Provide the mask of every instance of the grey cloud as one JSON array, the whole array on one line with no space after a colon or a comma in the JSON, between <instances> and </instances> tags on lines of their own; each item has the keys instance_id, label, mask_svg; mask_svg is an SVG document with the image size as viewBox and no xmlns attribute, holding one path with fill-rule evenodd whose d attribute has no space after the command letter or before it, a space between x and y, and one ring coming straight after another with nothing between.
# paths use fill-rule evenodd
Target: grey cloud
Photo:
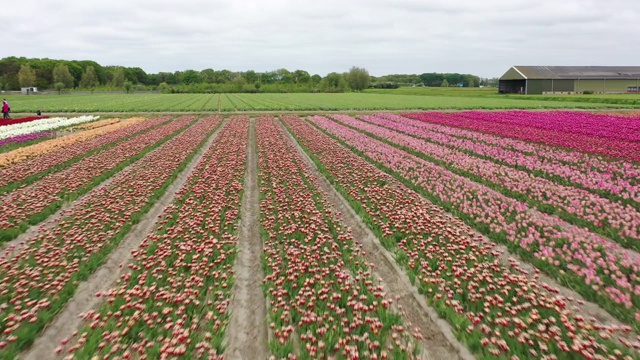
<instances>
[{"instance_id":1,"label":"grey cloud","mask_svg":"<svg viewBox=\"0 0 640 360\"><path fill-rule=\"evenodd\" d=\"M483 76L499 76L512 64L571 65L622 65L632 63L639 58L640 40L635 36L637 20L640 16L640 3L634 0L537 0L458 0L454 1L420 0L375 0L327 1L291 0L247 1L167 0L160 2L150 0L40 1L13 2L11 14L2 13L5 20L1 56L44 57L66 59L92 59L104 65L138 66L149 72L212 68L217 69L269 71L279 68L302 69L323 75L335 71L345 71L352 65L364 66L374 75L393 73L452 72L474 73Z\"/></svg>"}]
</instances>

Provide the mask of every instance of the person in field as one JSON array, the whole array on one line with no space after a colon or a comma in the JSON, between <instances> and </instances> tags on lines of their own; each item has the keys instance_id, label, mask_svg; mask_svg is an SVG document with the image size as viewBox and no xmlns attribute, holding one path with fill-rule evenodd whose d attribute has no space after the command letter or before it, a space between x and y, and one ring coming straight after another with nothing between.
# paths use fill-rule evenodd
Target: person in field
<instances>
[{"instance_id":1,"label":"person in field","mask_svg":"<svg viewBox=\"0 0 640 360\"><path fill-rule=\"evenodd\" d=\"M8 119L10 116L9 117L10 108L8 103L6 99L3 99L2 107L3 117L4 119Z\"/></svg>"}]
</instances>

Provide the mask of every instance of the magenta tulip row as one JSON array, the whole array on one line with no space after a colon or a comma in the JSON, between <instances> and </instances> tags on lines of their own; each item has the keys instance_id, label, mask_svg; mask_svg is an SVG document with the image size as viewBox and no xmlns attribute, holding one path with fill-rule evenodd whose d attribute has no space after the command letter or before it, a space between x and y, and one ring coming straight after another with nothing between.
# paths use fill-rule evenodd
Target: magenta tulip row
<instances>
[{"instance_id":1,"label":"magenta tulip row","mask_svg":"<svg viewBox=\"0 0 640 360\"><path fill-rule=\"evenodd\" d=\"M151 232L133 253L133 259L128 266L130 270L121 277L115 287L98 294L103 301L100 307L83 315L85 326L73 339L65 339L57 352L72 353L76 358L111 357L109 358L177 357L189 359L218 359L223 351L221 343L229 318L228 306L231 300L231 289L234 277L233 266L236 255L237 231L243 177L246 165L246 153L249 117L236 115L228 120L180 190L172 205L168 206L159 220L155 231Z\"/></svg>"},{"instance_id":2,"label":"magenta tulip row","mask_svg":"<svg viewBox=\"0 0 640 360\"><path fill-rule=\"evenodd\" d=\"M551 266L573 273L585 284L602 296L609 299L622 308L631 309L640 304L640 256L636 253L625 249L613 242L551 216L533 211L524 203L510 198L441 167L332 121L322 116L315 116L308 118L322 128L328 131L362 152L373 160L396 172L439 199L442 203L448 203L457 211L472 219L478 225L485 225L492 234L504 237L507 241L515 244ZM640 310L636 314L640 319Z\"/></svg>"},{"instance_id":3,"label":"magenta tulip row","mask_svg":"<svg viewBox=\"0 0 640 360\"><path fill-rule=\"evenodd\" d=\"M59 219L55 220L47 227L42 227L11 255L7 253L0 261L0 320L0 358L13 358L16 352L29 345L29 339L33 338L72 296L80 279L86 279L100 264L139 215L147 210L183 164L212 132L220 122L220 118L199 121L146 156L130 168L117 174L109 184L93 190L86 200L74 203ZM184 116L176 121L181 124L194 122L195 116Z\"/></svg>"},{"instance_id":4,"label":"magenta tulip row","mask_svg":"<svg viewBox=\"0 0 640 360\"><path fill-rule=\"evenodd\" d=\"M614 231L624 238L629 238L633 241L640 241L640 212L631 206L618 203L581 189L558 184L546 179L533 176L529 173L472 156L464 152L420 139L383 127L361 121L347 115L332 115L331 117L347 125L367 132L413 151L419 152L446 164L452 168L478 177L486 181L515 193L521 194L532 200L551 206L566 213L571 214L598 227L605 227Z\"/></svg>"},{"instance_id":5,"label":"magenta tulip row","mask_svg":"<svg viewBox=\"0 0 640 360\"><path fill-rule=\"evenodd\" d=\"M640 161L640 143L637 130L633 124L638 121L633 118L620 116L597 125L597 120L590 118L595 114L568 112L539 112L523 111L491 112L470 111L466 112L446 114L442 113L416 113L404 114L408 117L437 124L452 126L524 140L572 149L584 152L598 154L635 161ZM611 129L627 129L631 135L615 136Z\"/></svg>"},{"instance_id":6,"label":"magenta tulip row","mask_svg":"<svg viewBox=\"0 0 640 360\"><path fill-rule=\"evenodd\" d=\"M261 117L256 122L260 189L263 196L261 203L261 222L266 235L264 239L265 262L265 293L269 306L269 325L274 341L280 346L274 352L275 358L287 358L297 353L293 344L298 344L300 358L354 358L383 359L394 353L408 359L411 348L405 339L407 330L390 313L391 299L387 299L383 289L373 277L360 249L332 211L314 176L274 117Z\"/></svg>"},{"instance_id":7,"label":"magenta tulip row","mask_svg":"<svg viewBox=\"0 0 640 360\"><path fill-rule=\"evenodd\" d=\"M41 155L6 167L0 168L0 188L9 184L23 181L29 177L45 171L73 159L86 154L92 151L114 143L132 135L142 132L159 125L169 120L168 116L158 117L99 136L90 140L75 143L71 146L57 149Z\"/></svg>"},{"instance_id":8,"label":"magenta tulip row","mask_svg":"<svg viewBox=\"0 0 640 360\"><path fill-rule=\"evenodd\" d=\"M20 135L11 137L4 139L0 139L0 147L4 146L8 144L16 144L34 140L48 137L52 137L56 135L56 131L50 131L48 132L42 132Z\"/></svg>"},{"instance_id":9,"label":"magenta tulip row","mask_svg":"<svg viewBox=\"0 0 640 360\"><path fill-rule=\"evenodd\" d=\"M374 116L362 115L358 117L372 123L445 145L487 157L494 161L505 165L522 167L532 172L541 172L549 176L558 177L570 183L578 184L586 189L594 191L601 191L640 203L640 184L637 179L640 175L640 167L632 163L620 160L614 161L605 161L600 157L543 145L527 143L522 141L420 121L392 114L378 114Z\"/></svg>"},{"instance_id":10,"label":"magenta tulip row","mask_svg":"<svg viewBox=\"0 0 640 360\"><path fill-rule=\"evenodd\" d=\"M472 233L470 227L445 213L441 207L434 205L337 142L298 117L288 116L283 119L297 138L322 165L335 185L352 204L358 206L373 230L381 231L380 238L399 259L407 259L402 265L405 271L416 275L416 284L427 299L450 322L458 337L477 353L487 358L525 359L541 358L571 359L581 355L592 359L596 355L618 359L625 358L616 345L605 341L622 335L620 327L609 327L584 318L577 307L581 303L557 294L557 290L537 281L537 275L529 275L514 262L507 266L502 265L498 259L500 253L493 244ZM632 342L620 336L625 348L632 352ZM395 156L398 165L402 164L402 157ZM361 143L372 143L364 138L359 138ZM446 180L440 184L447 187Z\"/></svg>"},{"instance_id":11,"label":"magenta tulip row","mask_svg":"<svg viewBox=\"0 0 640 360\"><path fill-rule=\"evenodd\" d=\"M187 127L194 119L185 117L168 123L150 132L139 134L126 141L85 158L62 171L54 172L36 182L3 195L0 199L4 204L0 213L0 230L15 227L32 216L39 213L55 202L65 198L65 194L72 194L89 184L93 179L114 168L138 154L148 147L166 138Z\"/></svg>"}]
</instances>

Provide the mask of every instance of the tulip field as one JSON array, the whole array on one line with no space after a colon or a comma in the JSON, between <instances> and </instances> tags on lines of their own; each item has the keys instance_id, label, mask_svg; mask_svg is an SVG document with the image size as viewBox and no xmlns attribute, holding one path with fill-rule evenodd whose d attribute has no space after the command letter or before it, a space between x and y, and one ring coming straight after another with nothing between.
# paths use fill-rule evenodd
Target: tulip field
<instances>
[{"instance_id":1,"label":"tulip field","mask_svg":"<svg viewBox=\"0 0 640 360\"><path fill-rule=\"evenodd\" d=\"M299 115L161 114L112 117L26 118L0 125L0 359L640 359L640 117L572 111L467 111L455 112L372 113ZM258 321L237 321L249 315Z\"/></svg>"}]
</instances>

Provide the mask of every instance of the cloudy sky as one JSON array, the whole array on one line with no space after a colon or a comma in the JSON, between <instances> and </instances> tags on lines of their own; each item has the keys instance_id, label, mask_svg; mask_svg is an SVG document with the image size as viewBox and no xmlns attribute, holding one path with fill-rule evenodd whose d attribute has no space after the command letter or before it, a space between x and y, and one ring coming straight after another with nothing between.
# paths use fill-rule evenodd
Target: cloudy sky
<instances>
[{"instance_id":1,"label":"cloudy sky","mask_svg":"<svg viewBox=\"0 0 640 360\"><path fill-rule=\"evenodd\" d=\"M418 74L426 72L452 72L469 73L485 77L499 77L512 65L640 65L640 0L318 0L260 0L20 0L1 5L2 39L0 58L9 56L77 60L94 60L103 65L118 65L143 68L147 73L182 70L225 69L236 71L254 70L260 72L284 68L291 71L299 69L323 76L330 72L344 72L354 65L368 69L371 75L402 74Z\"/></svg>"}]
</instances>

